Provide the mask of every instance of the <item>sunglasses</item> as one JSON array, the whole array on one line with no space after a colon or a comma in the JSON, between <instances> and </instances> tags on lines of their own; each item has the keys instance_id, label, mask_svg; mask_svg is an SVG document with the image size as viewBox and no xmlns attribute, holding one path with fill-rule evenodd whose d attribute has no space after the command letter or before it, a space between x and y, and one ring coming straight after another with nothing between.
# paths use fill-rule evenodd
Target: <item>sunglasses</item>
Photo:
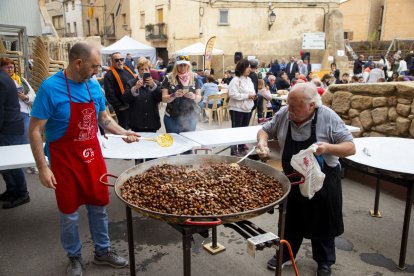
<instances>
[{"instance_id":1,"label":"sunglasses","mask_svg":"<svg viewBox=\"0 0 414 276\"><path fill-rule=\"evenodd\" d=\"M2 67L6 69L13 70L15 68L12 64L12 66L9 66L5 65L7 66Z\"/></svg>"},{"instance_id":2,"label":"sunglasses","mask_svg":"<svg viewBox=\"0 0 414 276\"><path fill-rule=\"evenodd\" d=\"M188 55L186 56L179 56L178 55L177 60L183 60L190 61L190 57Z\"/></svg>"},{"instance_id":3,"label":"sunglasses","mask_svg":"<svg viewBox=\"0 0 414 276\"><path fill-rule=\"evenodd\" d=\"M114 59L115 62L124 62L124 58L119 58L121 59Z\"/></svg>"}]
</instances>

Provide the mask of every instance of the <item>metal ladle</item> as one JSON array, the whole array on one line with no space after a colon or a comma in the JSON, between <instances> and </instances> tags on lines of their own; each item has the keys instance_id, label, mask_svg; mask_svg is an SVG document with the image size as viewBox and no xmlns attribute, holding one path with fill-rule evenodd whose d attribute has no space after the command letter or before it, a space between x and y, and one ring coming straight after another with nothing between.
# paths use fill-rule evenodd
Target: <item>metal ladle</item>
<instances>
[{"instance_id":1,"label":"metal ladle","mask_svg":"<svg viewBox=\"0 0 414 276\"><path fill-rule=\"evenodd\" d=\"M254 146L249 152L238 161L236 163L232 163L229 165L235 168L240 168L239 162L240 163L244 160L256 150L256 146Z\"/></svg>"},{"instance_id":2,"label":"metal ladle","mask_svg":"<svg viewBox=\"0 0 414 276\"><path fill-rule=\"evenodd\" d=\"M145 140L155 142L162 147L168 147L172 145L174 141L172 136L170 134L164 133L165 134L161 134L154 138L144 137L138 137L139 140ZM110 134L105 134L106 137L122 138L126 139L128 136L124 135Z\"/></svg>"}]
</instances>

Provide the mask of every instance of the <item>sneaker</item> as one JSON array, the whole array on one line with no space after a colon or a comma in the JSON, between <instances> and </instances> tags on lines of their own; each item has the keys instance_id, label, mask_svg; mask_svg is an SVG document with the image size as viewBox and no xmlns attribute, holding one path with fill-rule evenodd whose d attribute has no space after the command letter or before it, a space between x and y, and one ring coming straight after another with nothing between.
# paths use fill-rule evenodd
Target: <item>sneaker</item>
<instances>
[{"instance_id":1,"label":"sneaker","mask_svg":"<svg viewBox=\"0 0 414 276\"><path fill-rule=\"evenodd\" d=\"M82 262L82 258L79 256L75 256L73 257L69 257L69 262L66 275L69 276L82 276L83 274L83 270L82 272L83 267Z\"/></svg>"},{"instance_id":2,"label":"sneaker","mask_svg":"<svg viewBox=\"0 0 414 276\"><path fill-rule=\"evenodd\" d=\"M30 200L29 193L27 193L23 196L17 197L12 197L9 202L3 204L2 208L5 209L7 209L14 208L27 203L31 201Z\"/></svg>"},{"instance_id":3,"label":"sneaker","mask_svg":"<svg viewBox=\"0 0 414 276\"><path fill-rule=\"evenodd\" d=\"M101 265L109 265L115 268L122 268L127 266L128 265L128 261L122 257L118 256L116 252L111 250L105 253L101 256L99 256L95 254L93 262L96 264Z\"/></svg>"},{"instance_id":4,"label":"sneaker","mask_svg":"<svg viewBox=\"0 0 414 276\"><path fill-rule=\"evenodd\" d=\"M0 194L0 201L10 201L12 198L12 194L10 193L6 190L4 193Z\"/></svg>"},{"instance_id":5,"label":"sneaker","mask_svg":"<svg viewBox=\"0 0 414 276\"><path fill-rule=\"evenodd\" d=\"M276 256L273 256L267 263L267 268L271 270L276 270L277 262ZM290 260L288 260L282 263L282 270L286 264L286 266L292 265L292 261Z\"/></svg>"},{"instance_id":6,"label":"sneaker","mask_svg":"<svg viewBox=\"0 0 414 276\"><path fill-rule=\"evenodd\" d=\"M26 169L26 173L30 174L34 174L38 175L39 173L38 169L36 168L38 167L30 167Z\"/></svg>"},{"instance_id":7,"label":"sneaker","mask_svg":"<svg viewBox=\"0 0 414 276\"><path fill-rule=\"evenodd\" d=\"M320 264L322 265L318 265L318 268L316 274L318 276L331 276L331 270L330 266L325 264Z\"/></svg>"}]
</instances>

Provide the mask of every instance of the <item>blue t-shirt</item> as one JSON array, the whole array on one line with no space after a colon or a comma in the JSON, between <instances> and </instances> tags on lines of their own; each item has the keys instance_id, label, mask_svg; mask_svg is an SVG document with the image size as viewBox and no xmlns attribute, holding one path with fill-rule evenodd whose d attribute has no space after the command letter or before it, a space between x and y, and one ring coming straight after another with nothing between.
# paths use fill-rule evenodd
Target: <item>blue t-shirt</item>
<instances>
[{"instance_id":1,"label":"blue t-shirt","mask_svg":"<svg viewBox=\"0 0 414 276\"><path fill-rule=\"evenodd\" d=\"M70 114L70 100L64 76L63 71L60 71L43 82L38 91L31 111L31 116L35 117L41 120L47 120L45 127L46 145L45 150L48 157L48 143L55 141L64 135L68 126ZM95 106L97 119L98 118L98 114L106 109L104 97L99 84L95 79L90 79L87 83ZM78 103L86 103L90 101L90 97L85 83L76 83L69 79L68 80L72 101Z\"/></svg>"}]
</instances>

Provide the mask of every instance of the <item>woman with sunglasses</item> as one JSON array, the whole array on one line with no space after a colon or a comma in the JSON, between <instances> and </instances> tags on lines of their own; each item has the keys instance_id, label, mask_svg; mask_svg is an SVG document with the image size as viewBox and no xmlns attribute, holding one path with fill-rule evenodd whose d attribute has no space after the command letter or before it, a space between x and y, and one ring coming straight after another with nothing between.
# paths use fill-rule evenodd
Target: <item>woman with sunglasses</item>
<instances>
[{"instance_id":1,"label":"woman with sunglasses","mask_svg":"<svg viewBox=\"0 0 414 276\"><path fill-rule=\"evenodd\" d=\"M162 101L167 103L164 119L164 123L167 133L178 133L188 131L193 131L196 129L196 125L200 111L198 104L202 98L196 75L192 71L189 56L178 55L175 64L171 73L167 75L161 85L162 93Z\"/></svg>"}]
</instances>

